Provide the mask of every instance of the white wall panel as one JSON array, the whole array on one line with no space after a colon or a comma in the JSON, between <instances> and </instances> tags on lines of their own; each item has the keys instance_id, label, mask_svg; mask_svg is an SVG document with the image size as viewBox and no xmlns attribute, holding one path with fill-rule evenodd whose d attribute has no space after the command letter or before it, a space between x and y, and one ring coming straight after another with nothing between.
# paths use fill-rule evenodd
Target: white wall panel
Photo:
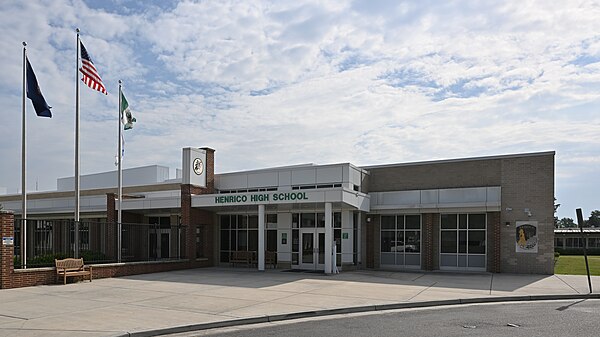
<instances>
[{"instance_id":1,"label":"white wall panel","mask_svg":"<svg viewBox=\"0 0 600 337\"><path fill-rule=\"evenodd\" d=\"M309 169L303 169L293 170L292 173L292 182L291 180L292 185L316 184L316 170L315 168L311 168Z\"/></svg>"},{"instance_id":2,"label":"white wall panel","mask_svg":"<svg viewBox=\"0 0 600 337\"><path fill-rule=\"evenodd\" d=\"M390 192L386 192L382 193L383 200L381 200L384 205L410 204L420 204L420 191L408 191Z\"/></svg>"},{"instance_id":3,"label":"white wall panel","mask_svg":"<svg viewBox=\"0 0 600 337\"><path fill-rule=\"evenodd\" d=\"M421 203L424 204L437 204L439 201L439 190L422 190L421 193Z\"/></svg>"},{"instance_id":4,"label":"white wall panel","mask_svg":"<svg viewBox=\"0 0 600 337\"><path fill-rule=\"evenodd\" d=\"M458 203L481 202L485 202L487 197L486 187L482 187L480 188L470 188L450 189L446 189L440 190L439 203Z\"/></svg>"},{"instance_id":5,"label":"white wall panel","mask_svg":"<svg viewBox=\"0 0 600 337\"><path fill-rule=\"evenodd\" d=\"M343 179L343 166L339 165L335 165L337 166L332 166L317 168L316 171L317 178L316 182L319 184L330 183L341 183Z\"/></svg>"},{"instance_id":6,"label":"white wall panel","mask_svg":"<svg viewBox=\"0 0 600 337\"><path fill-rule=\"evenodd\" d=\"M240 189L247 189L247 174L243 173L238 174L230 174L224 175L219 177L218 186L215 186L216 188L221 190Z\"/></svg>"},{"instance_id":7,"label":"white wall panel","mask_svg":"<svg viewBox=\"0 0 600 337\"><path fill-rule=\"evenodd\" d=\"M269 187L278 185L278 174L275 170L270 172L251 173L247 174L248 188Z\"/></svg>"},{"instance_id":8,"label":"white wall panel","mask_svg":"<svg viewBox=\"0 0 600 337\"><path fill-rule=\"evenodd\" d=\"M284 171L280 171L278 172L279 180L279 186L289 186L292 184L291 171L286 171L288 170Z\"/></svg>"}]
</instances>

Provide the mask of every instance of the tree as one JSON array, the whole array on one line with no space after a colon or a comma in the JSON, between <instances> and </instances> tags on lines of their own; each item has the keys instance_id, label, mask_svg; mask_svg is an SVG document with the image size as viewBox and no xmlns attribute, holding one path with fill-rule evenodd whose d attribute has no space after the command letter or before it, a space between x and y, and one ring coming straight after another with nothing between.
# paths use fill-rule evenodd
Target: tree
<instances>
[{"instance_id":1,"label":"tree","mask_svg":"<svg viewBox=\"0 0 600 337\"><path fill-rule=\"evenodd\" d=\"M577 227L577 225L572 218L565 217L559 220L558 221L558 227L561 228L572 228Z\"/></svg>"},{"instance_id":2,"label":"tree","mask_svg":"<svg viewBox=\"0 0 600 337\"><path fill-rule=\"evenodd\" d=\"M600 210L595 210L591 212L590 216L587 221L587 226L590 227L600 227Z\"/></svg>"}]
</instances>

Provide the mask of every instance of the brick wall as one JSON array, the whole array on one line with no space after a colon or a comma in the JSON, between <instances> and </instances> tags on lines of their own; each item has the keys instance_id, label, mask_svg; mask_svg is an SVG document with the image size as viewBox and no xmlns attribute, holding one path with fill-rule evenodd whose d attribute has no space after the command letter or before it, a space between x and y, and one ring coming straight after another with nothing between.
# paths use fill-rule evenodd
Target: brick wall
<instances>
[{"instance_id":1,"label":"brick wall","mask_svg":"<svg viewBox=\"0 0 600 337\"><path fill-rule=\"evenodd\" d=\"M54 268L43 268L21 269L14 270L13 258L14 254L14 246L7 246L1 245L0 274L0 289L6 289L60 283L60 280L57 281L56 272ZM209 266L211 262L203 258L192 262L188 260L157 262L140 262L98 265L93 265L93 278L99 278L114 277L167 271ZM0 211L0 232L2 237L9 237L14 236L14 214L10 211Z\"/></svg>"},{"instance_id":2,"label":"brick wall","mask_svg":"<svg viewBox=\"0 0 600 337\"><path fill-rule=\"evenodd\" d=\"M505 224L501 226L501 272L520 273L553 274L554 262L554 154L502 159L502 164L501 218L500 223ZM516 253L515 245L516 241L516 221L538 221L538 253ZM531 213L531 218L525 212L526 207ZM505 226L506 222L509 222L509 226Z\"/></svg>"},{"instance_id":3,"label":"brick wall","mask_svg":"<svg viewBox=\"0 0 600 337\"><path fill-rule=\"evenodd\" d=\"M433 244L433 227L432 214L422 214L422 222L421 233L422 237L421 250L421 266L423 270L433 270L433 258L432 254Z\"/></svg>"},{"instance_id":4,"label":"brick wall","mask_svg":"<svg viewBox=\"0 0 600 337\"><path fill-rule=\"evenodd\" d=\"M214 150L209 148L203 148L206 152L206 188L192 185L181 185L181 207L182 225L185 226L185 239L184 246L187 257L192 261L196 260L197 249L196 244L197 230L201 231L203 240L201 244L202 253L209 262L201 262L211 265L216 264L216 255L214 252L214 244L215 240L214 235L216 232L215 228L214 213L204 210L191 208L191 195L210 194L214 193Z\"/></svg>"},{"instance_id":5,"label":"brick wall","mask_svg":"<svg viewBox=\"0 0 600 337\"><path fill-rule=\"evenodd\" d=\"M421 226L422 234L421 259L421 269L426 270L439 270L439 226L440 218L439 213L424 213L422 216L422 228Z\"/></svg>"},{"instance_id":6,"label":"brick wall","mask_svg":"<svg viewBox=\"0 0 600 337\"><path fill-rule=\"evenodd\" d=\"M495 273L499 273L501 269L501 239L500 216L500 212L487 212L487 236L486 240L487 244L487 271Z\"/></svg>"},{"instance_id":7,"label":"brick wall","mask_svg":"<svg viewBox=\"0 0 600 337\"><path fill-rule=\"evenodd\" d=\"M6 246L1 243L0 250L0 288L3 289L10 288L11 284L11 276L13 272L14 264L13 260L14 252L14 246ZM0 210L0 237L10 237L14 235L14 215L12 211L8 211Z\"/></svg>"},{"instance_id":8,"label":"brick wall","mask_svg":"<svg viewBox=\"0 0 600 337\"><path fill-rule=\"evenodd\" d=\"M436 189L466 187L498 186L501 180L501 170L500 159L481 159L483 160L461 161L442 163L432 163L397 165L392 165L387 167L375 168L369 169L369 192L395 191L428 189Z\"/></svg>"}]
</instances>

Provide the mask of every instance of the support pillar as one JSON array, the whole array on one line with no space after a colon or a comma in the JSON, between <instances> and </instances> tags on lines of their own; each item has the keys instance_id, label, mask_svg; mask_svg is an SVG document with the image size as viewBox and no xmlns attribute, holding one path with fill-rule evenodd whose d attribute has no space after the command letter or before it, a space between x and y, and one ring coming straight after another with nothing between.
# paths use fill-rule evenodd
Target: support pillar
<instances>
[{"instance_id":1,"label":"support pillar","mask_svg":"<svg viewBox=\"0 0 600 337\"><path fill-rule=\"evenodd\" d=\"M258 271L265 271L265 242L264 238L265 234L265 205L258 205Z\"/></svg>"},{"instance_id":2,"label":"support pillar","mask_svg":"<svg viewBox=\"0 0 600 337\"><path fill-rule=\"evenodd\" d=\"M14 245L5 245L0 241L0 289L7 289L12 287L12 278L14 271ZM12 211L0 210L0 237L3 238L14 237L14 215Z\"/></svg>"},{"instance_id":3,"label":"support pillar","mask_svg":"<svg viewBox=\"0 0 600 337\"><path fill-rule=\"evenodd\" d=\"M331 274L332 272L333 237L332 218L332 203L326 201L325 206L325 250L324 248L325 254L325 271L324 269L325 274Z\"/></svg>"}]
</instances>

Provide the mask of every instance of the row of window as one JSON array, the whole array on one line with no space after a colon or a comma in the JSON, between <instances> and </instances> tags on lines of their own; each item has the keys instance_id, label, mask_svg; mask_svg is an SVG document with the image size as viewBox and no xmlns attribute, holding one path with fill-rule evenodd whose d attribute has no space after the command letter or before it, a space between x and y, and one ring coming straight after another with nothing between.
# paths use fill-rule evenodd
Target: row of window
<instances>
[{"instance_id":1,"label":"row of window","mask_svg":"<svg viewBox=\"0 0 600 337\"><path fill-rule=\"evenodd\" d=\"M486 240L486 214L440 214L440 267L448 267L485 268ZM380 249L381 265L387 265L420 266L421 238L421 215L385 215L381 217L380 232Z\"/></svg>"},{"instance_id":2,"label":"row of window","mask_svg":"<svg viewBox=\"0 0 600 337\"><path fill-rule=\"evenodd\" d=\"M222 194L239 193L257 192L270 191L277 191L279 187L262 187L264 188L242 189L222 190L218 190L218 193ZM342 186L339 182L335 184L329 184L307 185L298 185L292 186L292 190L318 189L329 188L338 188ZM359 191L359 186L355 185L353 187L355 191Z\"/></svg>"},{"instance_id":3,"label":"row of window","mask_svg":"<svg viewBox=\"0 0 600 337\"><path fill-rule=\"evenodd\" d=\"M228 262L232 251L258 251L258 215L219 215L220 235L220 262L224 263ZM277 251L277 214L266 214L265 233L265 247L267 251Z\"/></svg>"},{"instance_id":4,"label":"row of window","mask_svg":"<svg viewBox=\"0 0 600 337\"><path fill-rule=\"evenodd\" d=\"M555 238L555 248L584 248L584 239L580 238ZM600 238L587 238L587 248L600 248Z\"/></svg>"}]
</instances>

